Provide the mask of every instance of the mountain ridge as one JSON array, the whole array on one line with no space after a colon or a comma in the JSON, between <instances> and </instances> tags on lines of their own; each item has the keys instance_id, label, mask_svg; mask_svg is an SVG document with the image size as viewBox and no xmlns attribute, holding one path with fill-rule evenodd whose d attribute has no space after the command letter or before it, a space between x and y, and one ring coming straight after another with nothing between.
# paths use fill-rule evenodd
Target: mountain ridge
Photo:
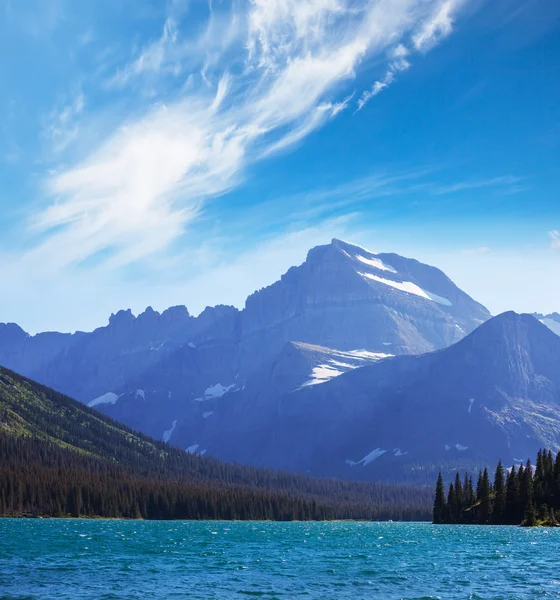
<instances>
[{"instance_id":1,"label":"mountain ridge","mask_svg":"<svg viewBox=\"0 0 560 600\"><path fill-rule=\"evenodd\" d=\"M196 317L191 316L186 307L176 306L159 313L150 307L135 317L129 309L113 312L107 325L88 333L61 334L56 332L28 335L16 324L0 324L0 363L88 403L108 392L119 393L130 381L168 359L186 345L196 348L210 343L216 348L235 345L238 353L230 370L243 378L275 359L287 342L298 341L343 350L365 349L372 352L398 354L416 353L449 345L489 317L489 312L459 289L438 269L394 255L376 255L358 246L334 239L330 244L311 249L304 263L287 271L277 282L250 295L242 311L227 305L208 307ZM441 298L450 295L449 307L433 301L424 292L424 288ZM384 256L398 262L403 275L383 263ZM232 381L207 380L204 385L231 385ZM395 280L401 286L406 283L410 292L384 283ZM385 274L381 282L363 276L367 274L377 277L376 273Z\"/></svg>"}]
</instances>

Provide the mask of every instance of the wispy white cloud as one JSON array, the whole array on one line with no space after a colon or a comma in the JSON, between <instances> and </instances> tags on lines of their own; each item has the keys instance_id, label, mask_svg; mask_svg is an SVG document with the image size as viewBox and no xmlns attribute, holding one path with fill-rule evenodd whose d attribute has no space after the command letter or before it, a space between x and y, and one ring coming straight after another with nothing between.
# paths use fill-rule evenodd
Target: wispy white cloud
<instances>
[{"instance_id":1,"label":"wispy white cloud","mask_svg":"<svg viewBox=\"0 0 560 600\"><path fill-rule=\"evenodd\" d=\"M393 71L389 70L382 79L375 82L370 89L363 92L357 104L357 111L361 110L365 105L366 103L385 89L395 80L395 75Z\"/></svg>"},{"instance_id":2,"label":"wispy white cloud","mask_svg":"<svg viewBox=\"0 0 560 600\"><path fill-rule=\"evenodd\" d=\"M53 109L46 119L43 130L43 134L48 140L54 153L60 152L66 148L79 134L79 119L84 109L85 103L85 99L84 94L80 91L72 99Z\"/></svg>"},{"instance_id":3,"label":"wispy white cloud","mask_svg":"<svg viewBox=\"0 0 560 600\"><path fill-rule=\"evenodd\" d=\"M232 189L243 180L247 167L278 152L289 149L347 108L353 97L346 89L360 68L381 61L387 74L358 100L359 107L394 80L395 74L409 68L410 51L424 49L450 32L454 13L462 2L434 0L253 0L246 4L221 5L209 11L206 25L186 37L184 23L189 4L183 0L172 1L159 38L142 48L130 63L122 66L110 79L110 87L123 88L145 84L155 95L148 105L129 116L85 157L71 166L60 165L46 183L49 204L33 216L32 229L40 241L24 256L26 261L38 260L55 270L88 263L109 270L167 251L197 218L205 202ZM53 142L65 147L80 133L73 124L85 105L83 97L51 120L50 135ZM189 82L172 93L163 83L169 76Z\"/></svg>"},{"instance_id":4,"label":"wispy white cloud","mask_svg":"<svg viewBox=\"0 0 560 600\"><path fill-rule=\"evenodd\" d=\"M549 232L550 244L551 248L554 250L560 251L560 231L558 230L553 230Z\"/></svg>"},{"instance_id":5,"label":"wispy white cloud","mask_svg":"<svg viewBox=\"0 0 560 600\"><path fill-rule=\"evenodd\" d=\"M444 195L458 193L476 189L487 188L496 188L500 189L505 193L509 193L518 191L528 188L518 186L522 179L515 176L509 175L496 177L489 179L475 179L456 182L448 185L434 185L431 191L437 195Z\"/></svg>"},{"instance_id":6,"label":"wispy white cloud","mask_svg":"<svg viewBox=\"0 0 560 600\"><path fill-rule=\"evenodd\" d=\"M369 101L395 82L397 74L410 69L409 57L412 51L426 52L433 48L453 31L453 24L459 11L469 0L437 0L428 15L420 18L413 31L409 49L403 42L399 43L388 52L389 64L385 75L380 79L375 81L369 89L363 92L357 103L357 112L361 110Z\"/></svg>"},{"instance_id":7,"label":"wispy white cloud","mask_svg":"<svg viewBox=\"0 0 560 600\"><path fill-rule=\"evenodd\" d=\"M424 52L429 50L452 32L456 13L466 2L466 0L444 0L439 3L439 7L426 19L422 23L413 36L413 45L416 50Z\"/></svg>"},{"instance_id":8,"label":"wispy white cloud","mask_svg":"<svg viewBox=\"0 0 560 600\"><path fill-rule=\"evenodd\" d=\"M361 110L365 105L369 101L394 82L398 73L405 71L410 68L411 65L408 59L410 53L404 44L400 43L390 50L388 54L389 67L382 79L375 81L371 88L363 92L357 103L357 111Z\"/></svg>"}]
</instances>

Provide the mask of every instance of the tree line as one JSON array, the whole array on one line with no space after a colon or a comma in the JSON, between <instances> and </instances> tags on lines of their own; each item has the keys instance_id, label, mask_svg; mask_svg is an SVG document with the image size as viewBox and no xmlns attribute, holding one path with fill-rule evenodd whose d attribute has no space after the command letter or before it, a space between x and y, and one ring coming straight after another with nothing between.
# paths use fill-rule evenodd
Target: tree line
<instances>
[{"instance_id":1,"label":"tree line","mask_svg":"<svg viewBox=\"0 0 560 600\"><path fill-rule=\"evenodd\" d=\"M544 525L556 526L560 520L560 452L554 457L551 451L542 449L538 452L535 466L528 460L525 465L513 466L507 471L499 460L492 481L487 468L479 472L475 488L472 476L467 472L462 479L457 471L454 481L450 483L446 494L441 471L437 479L433 513L433 524L483 524L506 525L520 524L525 526Z\"/></svg>"},{"instance_id":2,"label":"tree line","mask_svg":"<svg viewBox=\"0 0 560 600\"><path fill-rule=\"evenodd\" d=\"M309 489L305 491L304 476L278 473L272 478L278 485L259 485L259 470L249 468L239 483L228 477L222 479L202 476L200 470L191 477L187 475L137 475L134 469L69 450L37 438L9 436L0 431L0 516L88 517L162 519L291 520L321 520L344 519L369 520L425 520L427 516L425 493L418 496L406 486L347 484L333 480L309 480ZM232 472L243 471L243 467L236 466ZM250 473L258 476L251 480ZM377 488L378 493L369 493ZM398 491L407 492L401 496Z\"/></svg>"}]
</instances>

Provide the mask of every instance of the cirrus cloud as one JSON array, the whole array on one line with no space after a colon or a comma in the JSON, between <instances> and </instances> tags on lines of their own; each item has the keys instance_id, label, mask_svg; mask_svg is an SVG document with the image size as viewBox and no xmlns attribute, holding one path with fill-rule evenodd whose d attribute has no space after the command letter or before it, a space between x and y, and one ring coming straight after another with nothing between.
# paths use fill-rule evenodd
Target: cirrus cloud
<instances>
[{"instance_id":1,"label":"cirrus cloud","mask_svg":"<svg viewBox=\"0 0 560 600\"><path fill-rule=\"evenodd\" d=\"M109 89L147 85L151 100L127 117L76 164L63 164L46 180L47 204L32 216L32 230L39 239L23 258L29 263L37 261L55 271L90 262L97 268L115 269L168 250L196 220L208 199L224 194L241 183L250 165L294 146L311 133L344 112L353 100L356 75L375 63L384 65L385 75L357 97L358 110L395 80L395 75L411 67L411 54L429 50L452 31L453 21L466 0L253 0L210 9L205 25L187 35L184 28L187 3L177 0L171 3L160 38L139 49L131 63L122 65L106 83ZM174 88L164 84L170 79L178 84Z\"/></svg>"}]
</instances>

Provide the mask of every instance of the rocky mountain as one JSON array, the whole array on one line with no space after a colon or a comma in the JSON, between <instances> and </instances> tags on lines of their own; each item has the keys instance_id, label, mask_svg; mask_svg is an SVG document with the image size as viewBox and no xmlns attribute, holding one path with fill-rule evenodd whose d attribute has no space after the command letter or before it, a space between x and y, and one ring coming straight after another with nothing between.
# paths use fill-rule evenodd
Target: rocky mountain
<instances>
[{"instance_id":1,"label":"rocky mountain","mask_svg":"<svg viewBox=\"0 0 560 600\"><path fill-rule=\"evenodd\" d=\"M268 356L277 354L285 343L295 340L343 350L366 349L375 352L398 354L414 354L448 346L461 338L491 316L487 310L454 285L440 270L394 254L374 254L360 247L335 239L330 244L312 249L303 265L291 269L276 283L250 296L241 315L243 350L252 355L264 347L269 348Z\"/></svg>"},{"instance_id":2,"label":"rocky mountain","mask_svg":"<svg viewBox=\"0 0 560 600\"><path fill-rule=\"evenodd\" d=\"M264 402L258 391L246 389L244 399L224 400L212 423L193 442L212 453L245 462L326 475L368 479L400 475L405 478L422 480L433 470L490 464L501 458L507 464L524 461L542 447L560 451L560 338L531 316L506 313L488 321L462 340L448 348L418 356L399 356L388 358L341 375L319 385L306 385ZM248 404L252 411L243 412Z\"/></svg>"},{"instance_id":3,"label":"rocky mountain","mask_svg":"<svg viewBox=\"0 0 560 600\"><path fill-rule=\"evenodd\" d=\"M375 254L357 246L335 239L330 244L312 249L302 265L290 269L278 282L251 295L242 311L226 305L208 308L195 318L181 305L159 313L150 308L135 318L129 309L112 315L108 325L90 333L78 332L74 334L46 333L30 336L15 324L0 325L0 363L78 399L143 432L200 453L205 449L197 440L218 421L218 414L225 404L234 404L246 420L244 426L259 431L261 411L274 410L276 397L300 387L310 387L391 355L416 354L444 348L458 341L490 317L487 310L458 288L440 270L394 254Z\"/></svg>"},{"instance_id":4,"label":"rocky mountain","mask_svg":"<svg viewBox=\"0 0 560 600\"><path fill-rule=\"evenodd\" d=\"M538 313L534 313L533 316L559 336L560 334L560 314L556 312L546 315Z\"/></svg>"}]
</instances>

